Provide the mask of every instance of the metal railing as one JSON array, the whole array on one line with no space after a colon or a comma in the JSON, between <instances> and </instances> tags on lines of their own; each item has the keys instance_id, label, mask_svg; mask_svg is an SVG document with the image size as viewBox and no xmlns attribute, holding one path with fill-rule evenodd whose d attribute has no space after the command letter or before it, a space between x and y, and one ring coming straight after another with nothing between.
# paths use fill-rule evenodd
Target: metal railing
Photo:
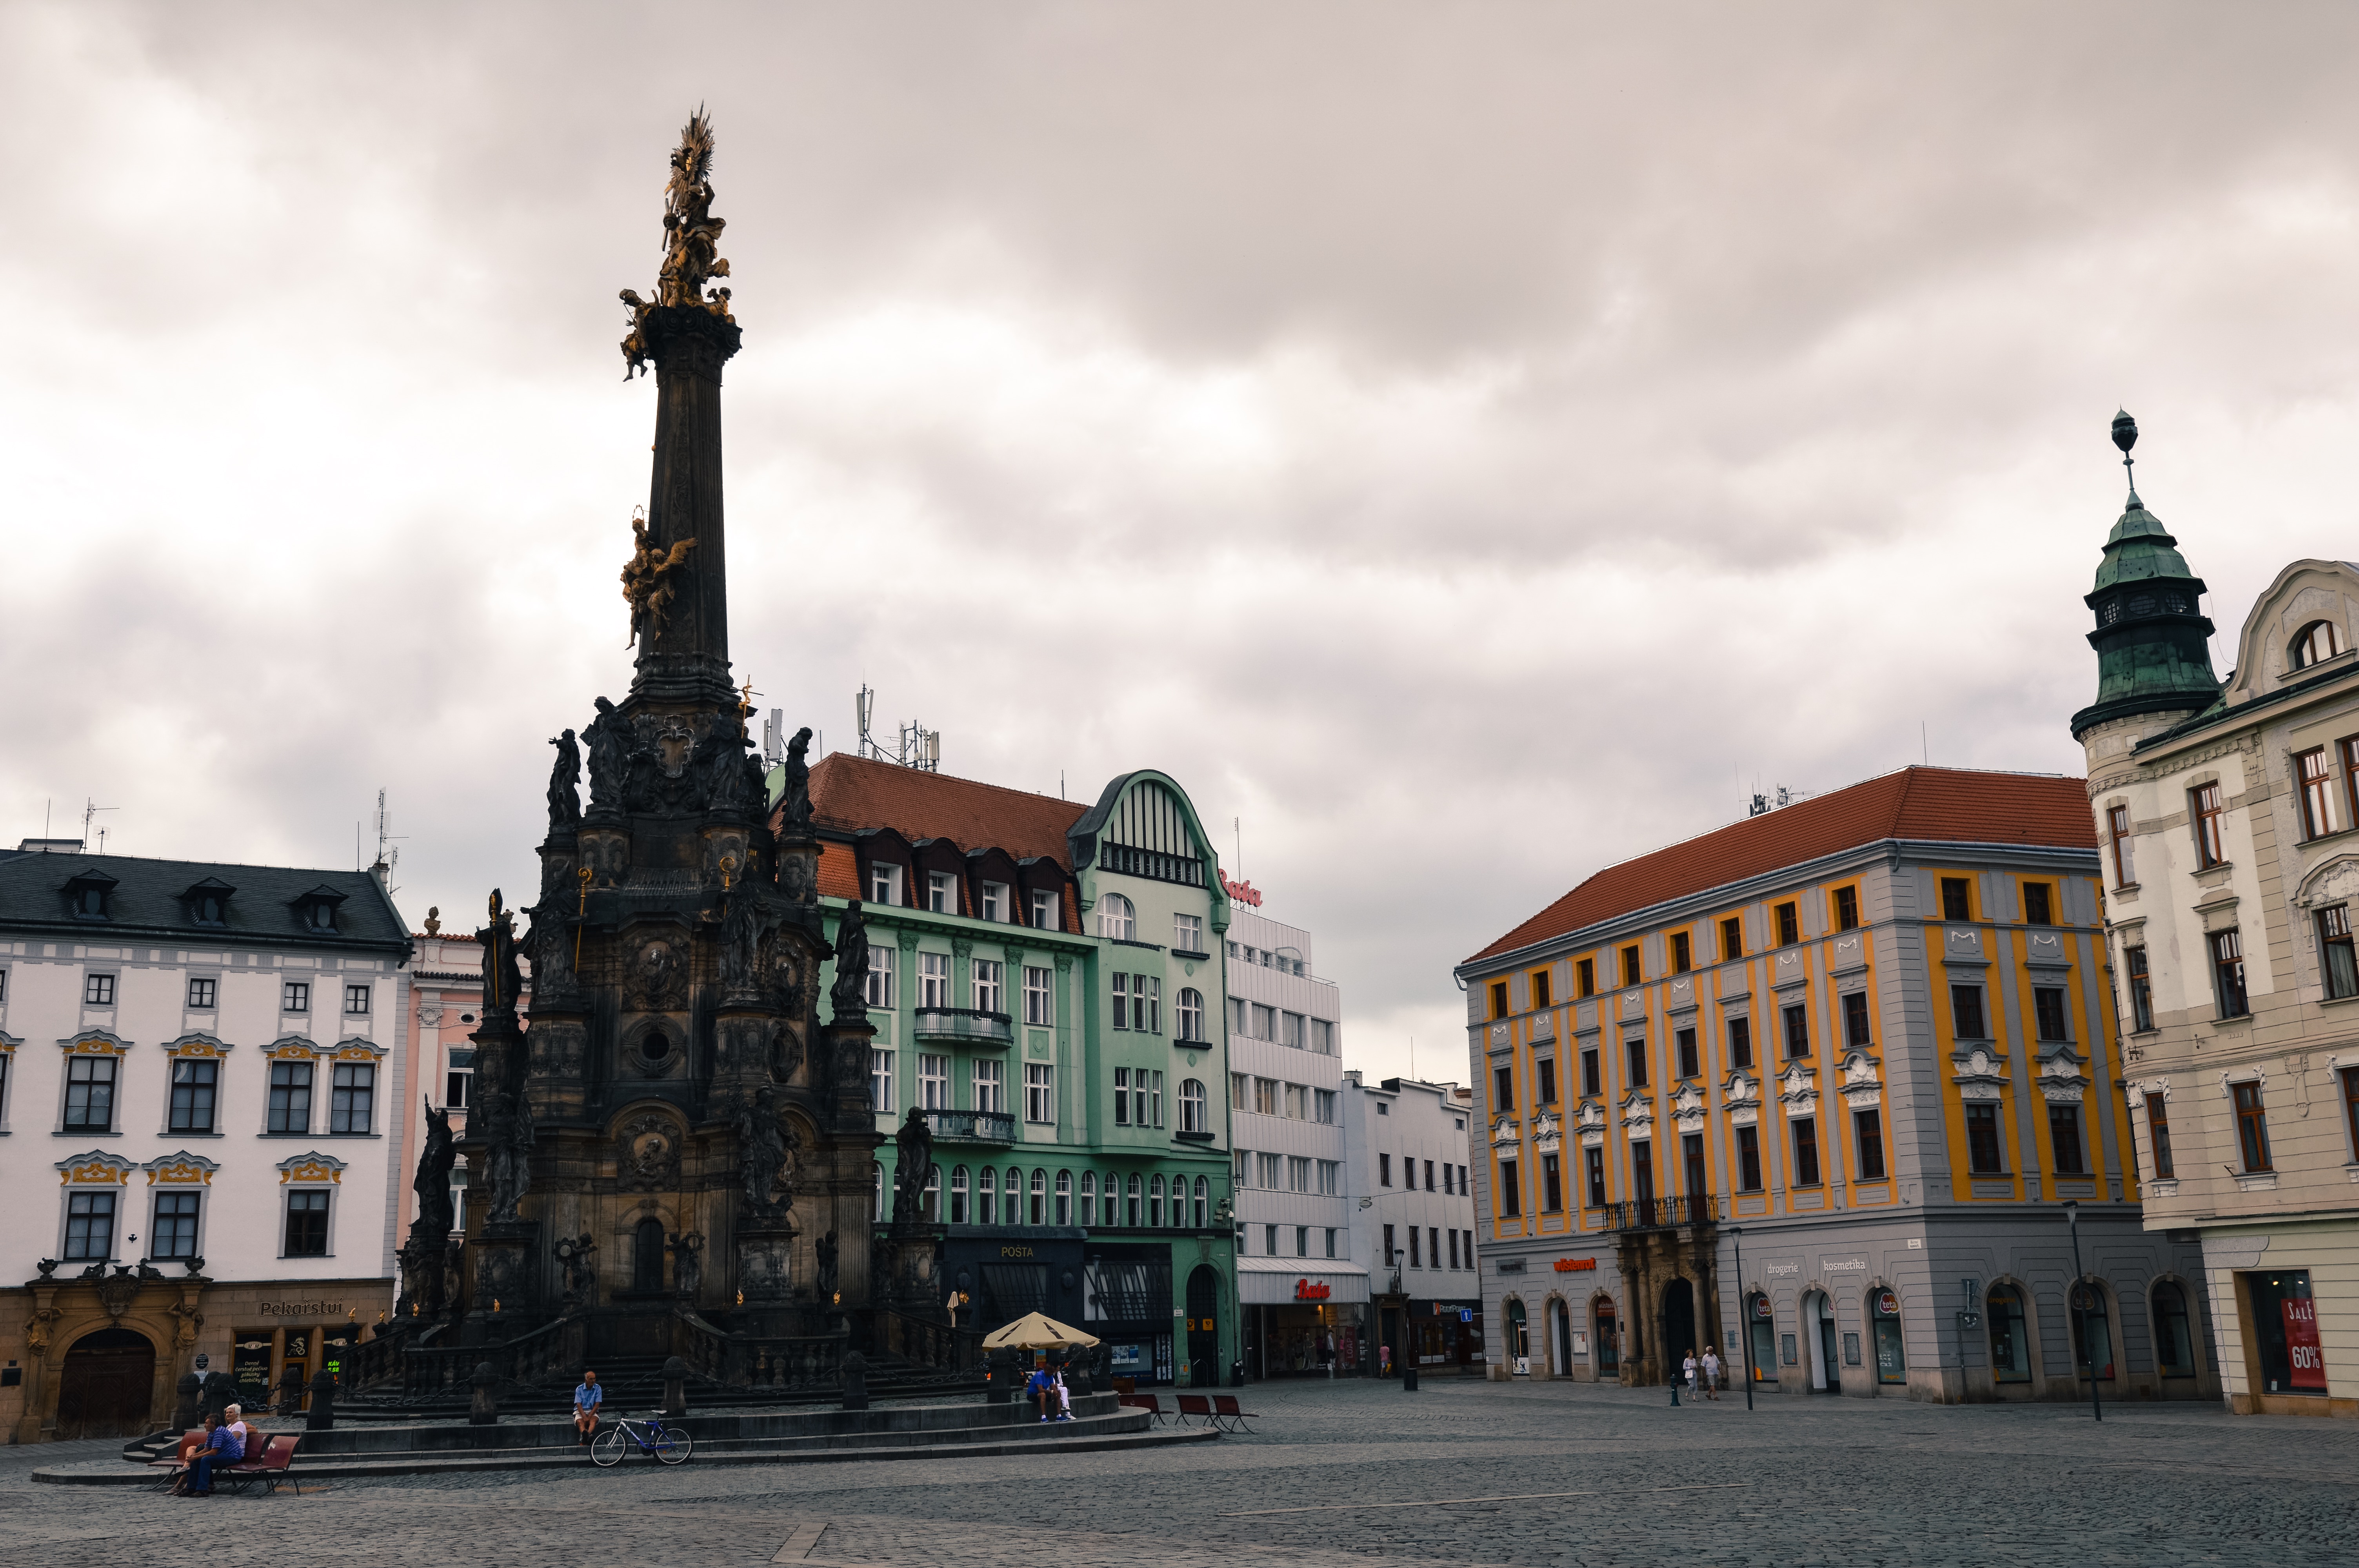
<instances>
[{"instance_id":1,"label":"metal railing","mask_svg":"<svg viewBox=\"0 0 2359 1568\"><path fill-rule=\"evenodd\" d=\"M914 1033L919 1040L946 1040L971 1044L1012 1044L1013 1036L1012 1018L1008 1014L961 1008L920 1008L915 1011Z\"/></svg>"},{"instance_id":2,"label":"metal railing","mask_svg":"<svg viewBox=\"0 0 2359 1568\"><path fill-rule=\"evenodd\" d=\"M1704 1194L1628 1201L1606 1206L1607 1228L1614 1230L1664 1229L1713 1224L1724 1216L1724 1202L1718 1195Z\"/></svg>"},{"instance_id":3,"label":"metal railing","mask_svg":"<svg viewBox=\"0 0 2359 1568\"><path fill-rule=\"evenodd\" d=\"M1016 1123L1012 1112L958 1110L937 1110L925 1113L935 1140L947 1142L1006 1145L1016 1141Z\"/></svg>"}]
</instances>

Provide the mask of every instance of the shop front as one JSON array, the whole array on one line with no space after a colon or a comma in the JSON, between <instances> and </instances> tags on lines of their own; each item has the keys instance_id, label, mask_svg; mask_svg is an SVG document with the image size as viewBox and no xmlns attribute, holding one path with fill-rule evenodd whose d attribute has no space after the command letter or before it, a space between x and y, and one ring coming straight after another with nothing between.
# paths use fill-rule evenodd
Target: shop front
<instances>
[{"instance_id":1,"label":"shop front","mask_svg":"<svg viewBox=\"0 0 2359 1568\"><path fill-rule=\"evenodd\" d=\"M1178 1380L1179 1347L1174 1331L1184 1325L1173 1304L1173 1249L1168 1245L1097 1244L1084 1247L1082 1277L1082 1325L1106 1347L1111 1376L1147 1384L1172 1384Z\"/></svg>"},{"instance_id":2,"label":"shop front","mask_svg":"<svg viewBox=\"0 0 2359 1568\"><path fill-rule=\"evenodd\" d=\"M1439 1299L1410 1297L1404 1313L1405 1354L1413 1357L1421 1375L1454 1369L1463 1375L1485 1376L1487 1369L1483 1306L1479 1299Z\"/></svg>"},{"instance_id":3,"label":"shop front","mask_svg":"<svg viewBox=\"0 0 2359 1568\"><path fill-rule=\"evenodd\" d=\"M1359 1375L1370 1334L1368 1281L1365 1271L1321 1259L1320 1271L1305 1271L1297 1260L1248 1257L1238 1259L1246 1370L1254 1379Z\"/></svg>"},{"instance_id":4,"label":"shop front","mask_svg":"<svg viewBox=\"0 0 2359 1568\"><path fill-rule=\"evenodd\" d=\"M1083 1313L1084 1232L1071 1227L993 1227L950 1226L943 1245L943 1272L951 1287L969 1298L960 1315L961 1325L988 1332L1036 1311L1062 1322L1079 1325Z\"/></svg>"}]
</instances>

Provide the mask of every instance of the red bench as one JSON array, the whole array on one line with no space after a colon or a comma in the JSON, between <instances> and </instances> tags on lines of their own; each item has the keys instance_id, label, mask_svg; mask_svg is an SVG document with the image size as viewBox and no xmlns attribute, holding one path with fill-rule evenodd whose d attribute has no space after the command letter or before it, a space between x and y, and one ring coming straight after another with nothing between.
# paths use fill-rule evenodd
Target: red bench
<instances>
[{"instance_id":1,"label":"red bench","mask_svg":"<svg viewBox=\"0 0 2359 1568\"><path fill-rule=\"evenodd\" d=\"M1253 1412L1243 1412L1236 1397L1229 1395L1215 1395L1213 1399L1214 1407L1212 1414L1215 1424L1224 1430L1251 1433L1245 1422L1256 1417Z\"/></svg>"},{"instance_id":2,"label":"red bench","mask_svg":"<svg viewBox=\"0 0 2359 1568\"><path fill-rule=\"evenodd\" d=\"M1166 1416L1160 1406L1158 1398L1152 1394L1134 1394L1118 1395L1118 1406L1142 1410L1153 1415L1157 1423L1161 1423Z\"/></svg>"},{"instance_id":3,"label":"red bench","mask_svg":"<svg viewBox=\"0 0 2359 1568\"><path fill-rule=\"evenodd\" d=\"M192 1454L202 1447L208 1435L204 1428L201 1427L188 1430L178 1442L173 1455L168 1458L160 1457L148 1461L147 1467L163 1472L160 1484L167 1488L175 1486L188 1466Z\"/></svg>"},{"instance_id":4,"label":"red bench","mask_svg":"<svg viewBox=\"0 0 2359 1568\"><path fill-rule=\"evenodd\" d=\"M1179 1394L1178 1398L1178 1424L1185 1425L1189 1417L1201 1417L1209 1423L1215 1420L1213 1409L1209 1399L1202 1395Z\"/></svg>"},{"instance_id":5,"label":"red bench","mask_svg":"<svg viewBox=\"0 0 2359 1568\"><path fill-rule=\"evenodd\" d=\"M233 1490L241 1492L256 1484L262 1484L272 1494L282 1481L294 1486L298 1496L301 1496L299 1480L292 1474L290 1466L300 1434L280 1434L270 1436L260 1456L223 1468L219 1477L229 1482Z\"/></svg>"}]
</instances>

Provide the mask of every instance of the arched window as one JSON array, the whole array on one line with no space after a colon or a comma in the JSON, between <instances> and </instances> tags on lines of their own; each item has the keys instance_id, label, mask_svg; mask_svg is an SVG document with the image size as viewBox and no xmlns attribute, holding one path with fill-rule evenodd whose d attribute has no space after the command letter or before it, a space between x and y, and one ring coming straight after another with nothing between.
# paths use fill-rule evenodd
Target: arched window
<instances>
[{"instance_id":1,"label":"arched window","mask_svg":"<svg viewBox=\"0 0 2359 1568\"><path fill-rule=\"evenodd\" d=\"M1097 1225L1097 1177L1095 1172L1083 1172L1081 1181L1081 1206L1080 1222L1083 1227L1093 1227Z\"/></svg>"},{"instance_id":2,"label":"arched window","mask_svg":"<svg viewBox=\"0 0 2359 1568\"><path fill-rule=\"evenodd\" d=\"M1525 1305L1520 1300L1510 1297L1506 1303L1507 1337L1507 1353L1510 1357L1520 1360L1527 1358L1529 1354L1527 1330Z\"/></svg>"},{"instance_id":3,"label":"arched window","mask_svg":"<svg viewBox=\"0 0 2359 1568\"><path fill-rule=\"evenodd\" d=\"M996 1177L994 1168L984 1167L980 1171L978 1178L976 1223L984 1226L996 1224Z\"/></svg>"},{"instance_id":4,"label":"arched window","mask_svg":"<svg viewBox=\"0 0 2359 1568\"><path fill-rule=\"evenodd\" d=\"M1011 1166L1005 1172L1004 1185L1005 1201L1004 1207L1005 1223L1011 1226L1023 1224L1021 1202L1022 1182L1021 1171Z\"/></svg>"},{"instance_id":5,"label":"arched window","mask_svg":"<svg viewBox=\"0 0 2359 1568\"><path fill-rule=\"evenodd\" d=\"M1170 1195L1171 1199L1170 1224L1175 1228L1183 1227L1188 1224L1186 1213L1190 1180L1183 1174L1175 1174L1171 1179Z\"/></svg>"},{"instance_id":6,"label":"arched window","mask_svg":"<svg viewBox=\"0 0 2359 1568\"><path fill-rule=\"evenodd\" d=\"M1128 941L1136 938L1136 919L1133 905L1125 897L1117 893L1108 892L1101 895L1097 911L1098 935L1103 938Z\"/></svg>"},{"instance_id":7,"label":"arched window","mask_svg":"<svg viewBox=\"0 0 2359 1568\"><path fill-rule=\"evenodd\" d=\"M949 1223L958 1225L969 1224L970 1173L965 1166L958 1165L951 1173L951 1202Z\"/></svg>"},{"instance_id":8,"label":"arched window","mask_svg":"<svg viewBox=\"0 0 2359 1568\"><path fill-rule=\"evenodd\" d=\"M666 1237L661 1220L648 1217L638 1222L634 1233L633 1289L638 1292L659 1292L662 1288Z\"/></svg>"},{"instance_id":9,"label":"arched window","mask_svg":"<svg viewBox=\"0 0 2359 1568\"><path fill-rule=\"evenodd\" d=\"M1140 1176L1135 1173L1128 1177L1126 1192L1126 1222L1129 1227L1136 1227L1141 1224L1141 1216L1143 1184Z\"/></svg>"},{"instance_id":10,"label":"arched window","mask_svg":"<svg viewBox=\"0 0 2359 1568\"><path fill-rule=\"evenodd\" d=\"M2322 620L2309 623L2297 633L2289 648L2288 665L2293 669L2304 668L2333 657L2342 652L2339 632L2334 623Z\"/></svg>"},{"instance_id":11,"label":"arched window","mask_svg":"<svg viewBox=\"0 0 2359 1568\"><path fill-rule=\"evenodd\" d=\"M2025 1304L2020 1292L2011 1285L2000 1284L1992 1286L1986 1295L1985 1309L1995 1380L2001 1383L2029 1382L2032 1374Z\"/></svg>"},{"instance_id":12,"label":"arched window","mask_svg":"<svg viewBox=\"0 0 2359 1568\"><path fill-rule=\"evenodd\" d=\"M1047 1223L1047 1172L1037 1168L1031 1172L1029 1190L1030 1196L1028 1224L1037 1227Z\"/></svg>"},{"instance_id":13,"label":"arched window","mask_svg":"<svg viewBox=\"0 0 2359 1568\"><path fill-rule=\"evenodd\" d=\"M1206 1041L1203 999L1201 992L1191 988L1182 988L1178 994L1179 1041L1189 1043L1198 1043Z\"/></svg>"},{"instance_id":14,"label":"arched window","mask_svg":"<svg viewBox=\"0 0 2359 1568\"><path fill-rule=\"evenodd\" d=\"M1060 1227L1072 1225L1073 1176L1070 1171L1060 1171L1056 1175L1054 1192L1055 1202L1054 1223Z\"/></svg>"},{"instance_id":15,"label":"arched window","mask_svg":"<svg viewBox=\"0 0 2359 1568\"><path fill-rule=\"evenodd\" d=\"M922 1199L922 1216L929 1223L940 1218L942 1179L942 1173L938 1164L929 1168L929 1174Z\"/></svg>"},{"instance_id":16,"label":"arched window","mask_svg":"<svg viewBox=\"0 0 2359 1568\"><path fill-rule=\"evenodd\" d=\"M2082 1281L2068 1287L2068 1315L2073 1326L2073 1347L2076 1376L2111 1381L2115 1375L2106 1292L2095 1281Z\"/></svg>"},{"instance_id":17,"label":"arched window","mask_svg":"<svg viewBox=\"0 0 2359 1568\"><path fill-rule=\"evenodd\" d=\"M1152 1176L1148 1188L1148 1223L1151 1227L1161 1227L1163 1221L1163 1211L1165 1194L1165 1180L1159 1173Z\"/></svg>"},{"instance_id":18,"label":"arched window","mask_svg":"<svg viewBox=\"0 0 2359 1568\"><path fill-rule=\"evenodd\" d=\"M1201 1133L1208 1130L1208 1099L1205 1086L1199 1080L1190 1078L1183 1081L1180 1090L1180 1130L1184 1133Z\"/></svg>"},{"instance_id":19,"label":"arched window","mask_svg":"<svg viewBox=\"0 0 2359 1568\"><path fill-rule=\"evenodd\" d=\"M1193 1193L1193 1224L1199 1230L1208 1226L1209 1205L1209 1184L1206 1178L1200 1176L1195 1179Z\"/></svg>"},{"instance_id":20,"label":"arched window","mask_svg":"<svg viewBox=\"0 0 2359 1568\"><path fill-rule=\"evenodd\" d=\"M2192 1377L2196 1375L2192 1334L2186 1296L2180 1284L2164 1280L2153 1287L2151 1298L2158 1361L2162 1377Z\"/></svg>"}]
</instances>

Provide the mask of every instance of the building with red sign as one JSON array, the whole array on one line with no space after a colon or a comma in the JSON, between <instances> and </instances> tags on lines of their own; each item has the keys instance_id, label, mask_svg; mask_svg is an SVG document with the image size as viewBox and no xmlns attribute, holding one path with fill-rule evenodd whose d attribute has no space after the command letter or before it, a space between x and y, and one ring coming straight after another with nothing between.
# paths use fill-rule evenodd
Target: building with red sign
<instances>
[{"instance_id":1,"label":"building with red sign","mask_svg":"<svg viewBox=\"0 0 2359 1568\"><path fill-rule=\"evenodd\" d=\"M1370 1260L1373 1285L1369 1368L1375 1371L1388 1350L1395 1368L1415 1363L1423 1373L1448 1370L1480 1376L1488 1366L1469 1155L1473 1095L1462 1087L1392 1077L1369 1086L1356 1071L1343 1074L1343 1120L1348 1154L1356 1251Z\"/></svg>"}]
</instances>

